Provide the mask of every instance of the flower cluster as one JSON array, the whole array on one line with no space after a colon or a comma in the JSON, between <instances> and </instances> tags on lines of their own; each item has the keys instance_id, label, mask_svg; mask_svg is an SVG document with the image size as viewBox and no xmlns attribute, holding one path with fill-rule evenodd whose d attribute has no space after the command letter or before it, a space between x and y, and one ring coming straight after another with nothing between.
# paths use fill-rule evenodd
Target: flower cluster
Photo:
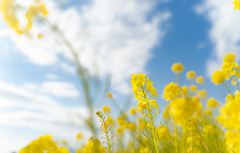
<instances>
[{"instance_id":1,"label":"flower cluster","mask_svg":"<svg viewBox=\"0 0 240 153\"><path fill-rule=\"evenodd\" d=\"M21 153L46 153L44 152L49 153L69 153L67 149L64 147L59 147L57 144L59 143L52 140L52 136L48 135L44 135L46 136L40 136L38 140L35 140L28 145L29 146L25 147L18 152Z\"/></svg>"},{"instance_id":2,"label":"flower cluster","mask_svg":"<svg viewBox=\"0 0 240 153\"><path fill-rule=\"evenodd\" d=\"M131 81L132 87L133 85L132 89L136 99L139 101L138 104L138 111L144 111L142 110L147 109L147 106L148 104L152 106L157 109L159 109L159 105L157 103L155 99L152 99L151 101L151 97L158 97L157 91L153 86L151 80L147 77L146 79L146 74L133 74L131 77L132 80ZM147 95L151 94L150 95L150 96Z\"/></svg>"},{"instance_id":3,"label":"flower cluster","mask_svg":"<svg viewBox=\"0 0 240 153\"><path fill-rule=\"evenodd\" d=\"M11 27L14 30L19 34L22 34L27 32L32 28L33 18L37 16L38 15L42 14L43 16L44 17L48 15L48 11L46 9L45 4L41 3L41 1L39 0L34 2L32 6L29 7L26 11L25 16L28 22L27 23L24 27L21 27L18 19L17 18L16 12L21 9L18 4L15 3L15 0L2 0L0 3L0 10L3 14L3 16L5 20Z\"/></svg>"}]
</instances>

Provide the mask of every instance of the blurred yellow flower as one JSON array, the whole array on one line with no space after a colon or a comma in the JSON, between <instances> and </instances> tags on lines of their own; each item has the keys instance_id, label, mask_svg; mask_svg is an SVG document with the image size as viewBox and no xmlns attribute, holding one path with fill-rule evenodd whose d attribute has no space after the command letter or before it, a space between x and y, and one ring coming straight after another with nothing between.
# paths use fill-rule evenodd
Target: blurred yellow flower
<instances>
[{"instance_id":1,"label":"blurred yellow flower","mask_svg":"<svg viewBox=\"0 0 240 153\"><path fill-rule=\"evenodd\" d=\"M28 146L20 150L19 153L41 153L45 152L52 153L69 153L67 149L64 147L60 147L56 144L58 143L54 141L52 141L52 136L48 135L44 135L46 136L40 136L38 140L35 140L31 142Z\"/></svg>"},{"instance_id":2,"label":"blurred yellow flower","mask_svg":"<svg viewBox=\"0 0 240 153\"><path fill-rule=\"evenodd\" d=\"M170 100L172 100L176 98L181 98L182 94L182 88L176 83L171 82L171 83L166 86L165 87L163 95L163 99L164 98L169 101Z\"/></svg>"},{"instance_id":3,"label":"blurred yellow flower","mask_svg":"<svg viewBox=\"0 0 240 153\"><path fill-rule=\"evenodd\" d=\"M191 91L197 91L198 89L199 88L195 85L191 85L190 88Z\"/></svg>"},{"instance_id":4,"label":"blurred yellow flower","mask_svg":"<svg viewBox=\"0 0 240 153\"><path fill-rule=\"evenodd\" d=\"M207 92L204 90L200 90L202 91L198 91L197 94L200 98L207 98Z\"/></svg>"},{"instance_id":5,"label":"blurred yellow flower","mask_svg":"<svg viewBox=\"0 0 240 153\"><path fill-rule=\"evenodd\" d=\"M83 148L83 153L105 153L106 148L104 147L98 139L90 138L88 141L87 145Z\"/></svg>"},{"instance_id":6,"label":"blurred yellow flower","mask_svg":"<svg viewBox=\"0 0 240 153\"><path fill-rule=\"evenodd\" d=\"M196 72L192 71L189 71L186 76L188 80L192 79L196 79Z\"/></svg>"},{"instance_id":7,"label":"blurred yellow flower","mask_svg":"<svg viewBox=\"0 0 240 153\"><path fill-rule=\"evenodd\" d=\"M127 126L130 131L135 131L136 129L136 124L135 123L131 123L129 122Z\"/></svg>"},{"instance_id":8,"label":"blurred yellow flower","mask_svg":"<svg viewBox=\"0 0 240 153\"><path fill-rule=\"evenodd\" d=\"M107 114L111 112L111 110L109 106L104 106L102 109L103 112Z\"/></svg>"},{"instance_id":9,"label":"blurred yellow flower","mask_svg":"<svg viewBox=\"0 0 240 153\"><path fill-rule=\"evenodd\" d=\"M207 103L207 106L211 108L218 106L220 104L217 100L216 102L216 99L212 98L210 98Z\"/></svg>"},{"instance_id":10,"label":"blurred yellow flower","mask_svg":"<svg viewBox=\"0 0 240 153\"><path fill-rule=\"evenodd\" d=\"M109 92L107 95L108 98L112 98L112 94Z\"/></svg>"},{"instance_id":11,"label":"blurred yellow flower","mask_svg":"<svg viewBox=\"0 0 240 153\"><path fill-rule=\"evenodd\" d=\"M222 59L224 60L222 61L227 62L234 62L235 60L235 54L231 53L230 53Z\"/></svg>"},{"instance_id":12,"label":"blurred yellow flower","mask_svg":"<svg viewBox=\"0 0 240 153\"><path fill-rule=\"evenodd\" d=\"M77 140L79 140L83 138L83 135L80 133L78 133L77 136Z\"/></svg>"},{"instance_id":13,"label":"blurred yellow flower","mask_svg":"<svg viewBox=\"0 0 240 153\"><path fill-rule=\"evenodd\" d=\"M216 84L216 85L219 84L223 83L225 79L225 76L223 72L218 70L214 72L212 76L212 82Z\"/></svg>"},{"instance_id":14,"label":"blurred yellow flower","mask_svg":"<svg viewBox=\"0 0 240 153\"><path fill-rule=\"evenodd\" d=\"M233 5L234 3L234 10L238 9L239 11L240 9L240 4L239 0L234 0Z\"/></svg>"},{"instance_id":15,"label":"blurred yellow flower","mask_svg":"<svg viewBox=\"0 0 240 153\"><path fill-rule=\"evenodd\" d=\"M131 107L129 111L129 112L131 115L135 115L136 113L136 109L133 107Z\"/></svg>"},{"instance_id":16,"label":"blurred yellow flower","mask_svg":"<svg viewBox=\"0 0 240 153\"><path fill-rule=\"evenodd\" d=\"M15 3L15 0L2 0L0 3L0 10L3 14L5 20L11 27L14 30L19 34L22 34L28 32L28 30L32 28L32 21L35 16L39 15L39 13L42 13L44 17L48 15L48 12L45 7L45 4L42 4L41 1L36 1L34 2L34 6L30 6L27 10L25 16L27 18L28 22L26 26L24 27L20 27L19 25L19 21L16 16L19 5Z\"/></svg>"},{"instance_id":17,"label":"blurred yellow flower","mask_svg":"<svg viewBox=\"0 0 240 153\"><path fill-rule=\"evenodd\" d=\"M212 111L208 109L206 109L205 111L204 109L204 114L211 116L212 115Z\"/></svg>"},{"instance_id":18,"label":"blurred yellow flower","mask_svg":"<svg viewBox=\"0 0 240 153\"><path fill-rule=\"evenodd\" d=\"M205 80L204 79L202 76L198 76L196 79L196 82L199 84L203 84Z\"/></svg>"},{"instance_id":19,"label":"blurred yellow flower","mask_svg":"<svg viewBox=\"0 0 240 153\"><path fill-rule=\"evenodd\" d=\"M177 63L173 64L172 68L171 68L173 72L178 73L182 72L184 70L184 66L180 63Z\"/></svg>"}]
</instances>

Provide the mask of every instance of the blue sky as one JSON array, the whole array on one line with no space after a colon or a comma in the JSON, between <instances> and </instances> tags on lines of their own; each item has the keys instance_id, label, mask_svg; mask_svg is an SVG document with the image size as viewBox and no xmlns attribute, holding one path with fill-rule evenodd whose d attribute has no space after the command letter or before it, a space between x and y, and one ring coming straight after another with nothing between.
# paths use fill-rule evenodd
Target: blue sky
<instances>
[{"instance_id":1,"label":"blue sky","mask_svg":"<svg viewBox=\"0 0 240 153\"><path fill-rule=\"evenodd\" d=\"M57 23L68 40L72 42L74 48L79 51L84 48L81 54L80 60L93 74L92 61L97 59L101 79L104 80L107 74L111 74L112 82L110 89L120 106L122 105L127 93L131 93L130 83L130 76L134 73L146 73L154 83L161 96L165 85L176 80L171 70L172 64L180 62L186 67L181 77L181 85L188 85L185 76L187 71L192 70L205 77L209 96L214 96L219 100L223 100L222 92L211 81L210 77L213 71L220 68L223 54L230 50L238 55L240 36L240 29L237 25L240 20L238 11L233 11L233 6L231 1L226 2L222 0L201 0L197 1L185 0L178 1L174 0L124 0L114 1L108 0L76 1L72 0L66 1L65 7L59 6L59 1L46 0L45 2L50 11L48 19L53 23ZM19 149L40 135L51 134L60 139L75 139L76 134L82 130L77 124L83 124L75 120L74 115L79 114L85 116L87 112L84 106L80 81L76 74L69 50L63 45L57 39L45 26L35 25L31 32L33 38L29 40L26 36L18 36L10 28L0 16L0 44L1 48L0 65L0 140L0 152L7 153ZM100 109L104 104L113 106L107 99L103 104L97 105L96 110ZM161 108L166 104L160 95L158 102ZM36 34L43 33L43 38L37 41ZM26 0L24 4L20 1L22 5L29 6L32 0ZM69 115L75 121L69 125ZM136 106L135 100L130 106ZM91 135L86 132L87 137Z\"/></svg>"}]
</instances>

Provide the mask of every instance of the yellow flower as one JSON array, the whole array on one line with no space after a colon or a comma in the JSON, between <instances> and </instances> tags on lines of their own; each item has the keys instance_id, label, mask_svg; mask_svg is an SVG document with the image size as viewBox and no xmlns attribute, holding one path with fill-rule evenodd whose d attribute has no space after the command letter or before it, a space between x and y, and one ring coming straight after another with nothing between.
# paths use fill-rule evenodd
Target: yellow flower
<instances>
[{"instance_id":1,"label":"yellow flower","mask_svg":"<svg viewBox=\"0 0 240 153\"><path fill-rule=\"evenodd\" d=\"M151 127L150 123L147 123L147 127L151 128Z\"/></svg>"},{"instance_id":2,"label":"yellow flower","mask_svg":"<svg viewBox=\"0 0 240 153\"><path fill-rule=\"evenodd\" d=\"M117 135L122 136L123 136L124 130L122 127L120 127L116 129L116 131Z\"/></svg>"},{"instance_id":3,"label":"yellow flower","mask_svg":"<svg viewBox=\"0 0 240 153\"><path fill-rule=\"evenodd\" d=\"M234 3L234 10L238 9L239 11L240 9L240 4L239 0L234 0L233 5Z\"/></svg>"},{"instance_id":4,"label":"yellow flower","mask_svg":"<svg viewBox=\"0 0 240 153\"><path fill-rule=\"evenodd\" d=\"M63 144L67 144L67 141L65 140L62 141Z\"/></svg>"},{"instance_id":5,"label":"yellow flower","mask_svg":"<svg viewBox=\"0 0 240 153\"><path fill-rule=\"evenodd\" d=\"M102 109L103 112L108 114L109 112L110 114L111 110L109 106L104 106Z\"/></svg>"},{"instance_id":6,"label":"yellow flower","mask_svg":"<svg viewBox=\"0 0 240 153\"><path fill-rule=\"evenodd\" d=\"M235 86L237 84L236 77L234 77L231 82L231 84Z\"/></svg>"},{"instance_id":7,"label":"yellow flower","mask_svg":"<svg viewBox=\"0 0 240 153\"><path fill-rule=\"evenodd\" d=\"M202 91L198 91L197 94L200 98L207 98L207 92L204 90L200 90Z\"/></svg>"},{"instance_id":8,"label":"yellow flower","mask_svg":"<svg viewBox=\"0 0 240 153\"><path fill-rule=\"evenodd\" d=\"M195 91L199 89L198 88L196 85L191 85L190 88L191 91Z\"/></svg>"},{"instance_id":9,"label":"yellow flower","mask_svg":"<svg viewBox=\"0 0 240 153\"><path fill-rule=\"evenodd\" d=\"M107 95L108 98L112 98L112 94L109 92Z\"/></svg>"},{"instance_id":10,"label":"yellow flower","mask_svg":"<svg viewBox=\"0 0 240 153\"><path fill-rule=\"evenodd\" d=\"M224 60L222 61L227 62L234 62L235 60L235 54L231 53L230 53L222 59Z\"/></svg>"},{"instance_id":11,"label":"yellow flower","mask_svg":"<svg viewBox=\"0 0 240 153\"><path fill-rule=\"evenodd\" d=\"M41 12L44 16L47 16L48 14L48 10L47 12L46 8L44 4L37 3L39 4L35 6L30 6L25 15L28 21L27 28L30 29L31 29L32 25L32 19L36 16Z\"/></svg>"},{"instance_id":12,"label":"yellow flower","mask_svg":"<svg viewBox=\"0 0 240 153\"><path fill-rule=\"evenodd\" d=\"M207 106L211 108L218 106L220 104L217 100L216 102L216 99L212 98L210 98L207 103Z\"/></svg>"},{"instance_id":13,"label":"yellow flower","mask_svg":"<svg viewBox=\"0 0 240 153\"><path fill-rule=\"evenodd\" d=\"M42 34L40 34L36 37L39 39L43 38L42 37Z\"/></svg>"},{"instance_id":14,"label":"yellow flower","mask_svg":"<svg viewBox=\"0 0 240 153\"><path fill-rule=\"evenodd\" d=\"M225 133L226 142L227 150L230 153L236 153L240 152L240 145L239 147L240 139L240 135L239 131L230 130L228 129Z\"/></svg>"},{"instance_id":15,"label":"yellow flower","mask_svg":"<svg viewBox=\"0 0 240 153\"><path fill-rule=\"evenodd\" d=\"M88 145L87 143L86 147L83 148L83 153L105 153L106 148L104 147L98 139L90 138L88 141Z\"/></svg>"},{"instance_id":16,"label":"yellow flower","mask_svg":"<svg viewBox=\"0 0 240 153\"><path fill-rule=\"evenodd\" d=\"M130 123L130 121L127 125L128 129L131 131L135 131L136 129L136 124L134 123Z\"/></svg>"},{"instance_id":17,"label":"yellow flower","mask_svg":"<svg viewBox=\"0 0 240 153\"><path fill-rule=\"evenodd\" d=\"M159 105L157 103L155 99L149 101L150 105L152 105L154 108L159 109Z\"/></svg>"},{"instance_id":18,"label":"yellow flower","mask_svg":"<svg viewBox=\"0 0 240 153\"><path fill-rule=\"evenodd\" d=\"M214 72L212 76L212 82L216 84L216 85L219 84L223 83L225 79L225 76L223 72L218 70Z\"/></svg>"},{"instance_id":19,"label":"yellow flower","mask_svg":"<svg viewBox=\"0 0 240 153\"><path fill-rule=\"evenodd\" d=\"M170 114L169 113L170 107L168 106L166 106L164 111L163 114L163 118L166 120L170 119Z\"/></svg>"},{"instance_id":20,"label":"yellow flower","mask_svg":"<svg viewBox=\"0 0 240 153\"><path fill-rule=\"evenodd\" d=\"M212 111L208 109L206 109L205 111L204 109L204 114L211 116L212 115Z\"/></svg>"},{"instance_id":21,"label":"yellow flower","mask_svg":"<svg viewBox=\"0 0 240 153\"><path fill-rule=\"evenodd\" d=\"M81 149L77 149L76 152L77 153L82 153L82 150Z\"/></svg>"},{"instance_id":22,"label":"yellow flower","mask_svg":"<svg viewBox=\"0 0 240 153\"><path fill-rule=\"evenodd\" d=\"M115 123L112 117L110 116L108 116L106 120L106 124L108 124L112 126L115 124Z\"/></svg>"},{"instance_id":23,"label":"yellow flower","mask_svg":"<svg viewBox=\"0 0 240 153\"><path fill-rule=\"evenodd\" d=\"M196 79L196 82L199 84L203 84L205 80L204 79L202 76L198 76Z\"/></svg>"},{"instance_id":24,"label":"yellow flower","mask_svg":"<svg viewBox=\"0 0 240 153\"><path fill-rule=\"evenodd\" d=\"M83 135L80 133L78 133L77 136L77 140L79 140L83 138Z\"/></svg>"},{"instance_id":25,"label":"yellow flower","mask_svg":"<svg viewBox=\"0 0 240 153\"><path fill-rule=\"evenodd\" d=\"M29 7L25 15L28 21L27 25L24 27L20 28L19 26L19 22L17 18L16 17L17 12L16 11L19 6L16 3L15 5L15 0L2 0L0 3L0 10L3 14L5 20L11 27L14 30L19 34L22 34L28 32L29 28L30 30L32 26L32 19L36 16L41 12L44 15L42 16L47 16L48 14L47 9L46 11L45 5L40 2L41 1L35 3L36 5L37 6L33 6Z\"/></svg>"},{"instance_id":26,"label":"yellow flower","mask_svg":"<svg viewBox=\"0 0 240 153\"><path fill-rule=\"evenodd\" d=\"M133 106L129 111L129 112L131 115L135 115L136 114L136 110Z\"/></svg>"},{"instance_id":27,"label":"yellow flower","mask_svg":"<svg viewBox=\"0 0 240 153\"><path fill-rule=\"evenodd\" d=\"M215 133L216 129L215 125L213 124L209 124L211 125L207 125L203 127L203 132L207 134L208 135L213 135Z\"/></svg>"},{"instance_id":28,"label":"yellow flower","mask_svg":"<svg viewBox=\"0 0 240 153\"><path fill-rule=\"evenodd\" d=\"M64 147L60 147L56 144L58 143L54 141L52 141L52 136L48 135L44 135L46 136L40 136L38 140L35 140L31 142L28 146L20 150L19 153L41 153L45 152L52 153L69 153L67 149Z\"/></svg>"},{"instance_id":29,"label":"yellow flower","mask_svg":"<svg viewBox=\"0 0 240 153\"><path fill-rule=\"evenodd\" d=\"M171 83L166 86L165 87L163 95L163 99L164 98L169 101L170 100L172 100L176 98L181 98L182 94L181 91L182 93L182 88L176 83L171 82Z\"/></svg>"},{"instance_id":30,"label":"yellow flower","mask_svg":"<svg viewBox=\"0 0 240 153\"><path fill-rule=\"evenodd\" d=\"M184 70L184 66L180 63L177 63L173 64L172 68L171 68L173 72L178 73L182 72Z\"/></svg>"},{"instance_id":31,"label":"yellow flower","mask_svg":"<svg viewBox=\"0 0 240 153\"><path fill-rule=\"evenodd\" d=\"M179 98L175 99L170 102L171 110L170 108L170 113L172 116L174 122L183 125L187 118L191 116L196 112L197 116L199 117L201 114L202 106L198 97L185 97L183 98Z\"/></svg>"},{"instance_id":32,"label":"yellow flower","mask_svg":"<svg viewBox=\"0 0 240 153\"><path fill-rule=\"evenodd\" d=\"M183 86L182 89L182 95L186 96L187 94L188 96L188 87L187 86Z\"/></svg>"},{"instance_id":33,"label":"yellow flower","mask_svg":"<svg viewBox=\"0 0 240 153\"><path fill-rule=\"evenodd\" d=\"M158 133L158 134L160 140L163 139L167 139L171 136L170 135L168 127L163 126L159 126L156 130Z\"/></svg>"},{"instance_id":34,"label":"yellow flower","mask_svg":"<svg viewBox=\"0 0 240 153\"><path fill-rule=\"evenodd\" d=\"M196 73L193 71L189 71L186 76L188 80L192 79L196 79Z\"/></svg>"}]
</instances>

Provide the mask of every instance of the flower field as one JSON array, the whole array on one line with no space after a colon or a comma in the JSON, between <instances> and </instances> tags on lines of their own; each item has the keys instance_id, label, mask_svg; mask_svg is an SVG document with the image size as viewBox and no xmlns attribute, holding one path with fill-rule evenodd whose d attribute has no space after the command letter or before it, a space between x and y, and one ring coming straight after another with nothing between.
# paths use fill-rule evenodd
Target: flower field
<instances>
[{"instance_id":1,"label":"flower field","mask_svg":"<svg viewBox=\"0 0 240 153\"><path fill-rule=\"evenodd\" d=\"M211 81L214 85L224 87L224 93L225 101L217 101L216 98L210 96L207 91L205 78L197 75L197 72L193 71L184 72L185 66L180 63L174 63L171 68L172 74L176 76L176 80L174 80L165 86L164 91L160 91L154 87L154 81L143 73L132 74L130 83L132 88L132 95L137 102L135 107L129 108L127 112L121 110L111 92L107 91L103 91L104 97L108 98L117 109L118 113L118 117L113 117L111 108L107 105L100 110L95 108L91 96L91 88L94 78L88 69L79 62L79 56L72 46L71 42L63 36L61 30L46 19L49 13L43 2L39 0L35 0L29 8L23 8L13 0L1 0L0 5L0 10L7 24L19 35L26 35L31 39L31 30L33 24L42 24L47 26L67 47L73 57L73 62L76 67L78 76L81 82L85 103L89 112L89 116L84 120L84 124L91 133L92 137L86 138L83 131L76 135L75 140L78 144L77 148L72 148L68 141L64 140L60 141L49 135L41 136L22 148L18 153L240 153L240 78L240 66L236 61L236 55L229 51L223 58L223 65L212 74ZM17 11L25 11L26 24L22 25L17 15ZM164 108L160 108L159 103L156 98L160 96L166 101ZM185 78L188 82L188 85L180 86L180 76ZM240 10L240 4L239 0L234 0L234 10ZM40 41L43 34L38 34L37 37ZM162 116L163 120L159 120Z\"/></svg>"}]
</instances>

